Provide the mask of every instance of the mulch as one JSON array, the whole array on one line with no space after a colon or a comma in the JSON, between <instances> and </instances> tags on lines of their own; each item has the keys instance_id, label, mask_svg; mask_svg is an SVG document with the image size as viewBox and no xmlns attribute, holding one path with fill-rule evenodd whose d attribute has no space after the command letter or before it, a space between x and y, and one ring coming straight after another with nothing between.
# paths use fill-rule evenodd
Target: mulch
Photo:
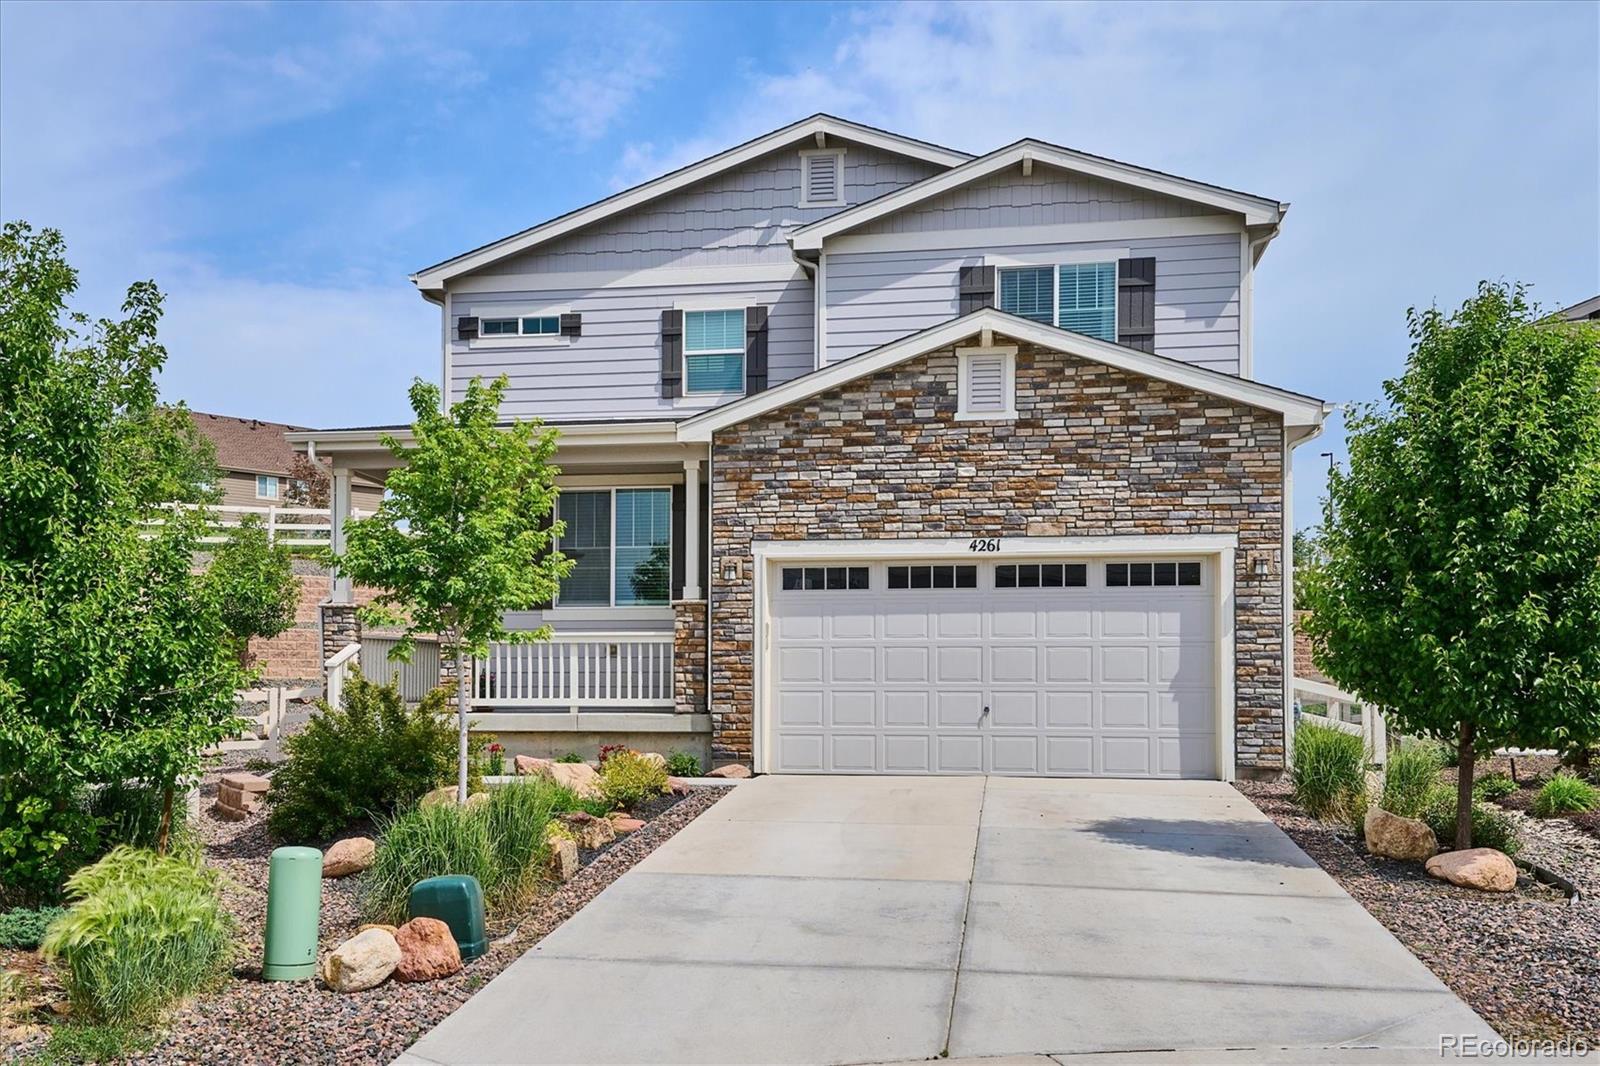
<instances>
[{"instance_id":1,"label":"mulch","mask_svg":"<svg viewBox=\"0 0 1600 1066\"><path fill-rule=\"evenodd\" d=\"M449 978L417 985L390 981L364 993L336 994L317 981L263 982L260 973L269 856L273 847L261 813L237 824L219 820L208 811L218 776L213 772L202 785L202 814L199 824L208 862L225 873L224 904L239 922L240 959L231 977L218 990L197 996L170 1016L155 1047L127 1061L146 1064L233 1063L246 1064L387 1063L456 1009L474 993L643 858L722 797L724 788L699 788L680 799L666 798L635 814L648 820L645 827L596 851L581 853L583 866L573 879L541 897L523 914L489 919L490 950ZM354 934L360 921L361 876L323 880L320 955ZM8 1054L43 1044L42 1033Z\"/></svg>"},{"instance_id":2,"label":"mulch","mask_svg":"<svg viewBox=\"0 0 1600 1066\"><path fill-rule=\"evenodd\" d=\"M1421 865L1371 856L1350 829L1315 821L1294 803L1288 783L1240 783L1236 786L1444 982L1507 1039L1585 1039L1591 1046L1600 1043L1600 842L1561 820L1538 820L1513 812L1525 842L1519 856L1571 879L1584 895L1581 902L1572 905L1563 894L1541 885L1525 884L1512 894L1486 893L1454 886L1427 876Z\"/></svg>"}]
</instances>

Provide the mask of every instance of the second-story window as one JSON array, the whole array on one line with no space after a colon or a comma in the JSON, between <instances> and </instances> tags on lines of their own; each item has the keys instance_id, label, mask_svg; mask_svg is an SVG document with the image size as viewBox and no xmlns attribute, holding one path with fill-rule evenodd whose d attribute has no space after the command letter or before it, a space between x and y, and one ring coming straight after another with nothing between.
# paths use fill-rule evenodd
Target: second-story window
<instances>
[{"instance_id":1,"label":"second-story window","mask_svg":"<svg viewBox=\"0 0 1600 1066\"><path fill-rule=\"evenodd\" d=\"M686 381L685 392L689 394L704 393L735 393L743 391L745 376L745 313L743 309L725 310L685 311L683 328Z\"/></svg>"},{"instance_id":2,"label":"second-story window","mask_svg":"<svg viewBox=\"0 0 1600 1066\"><path fill-rule=\"evenodd\" d=\"M997 271L998 303L1000 310L1114 343L1117 339L1116 310L1117 282L1115 262L1002 268Z\"/></svg>"},{"instance_id":3,"label":"second-story window","mask_svg":"<svg viewBox=\"0 0 1600 1066\"><path fill-rule=\"evenodd\" d=\"M480 322L480 336L557 336L560 332L560 320L558 315L502 318L483 318Z\"/></svg>"}]
</instances>

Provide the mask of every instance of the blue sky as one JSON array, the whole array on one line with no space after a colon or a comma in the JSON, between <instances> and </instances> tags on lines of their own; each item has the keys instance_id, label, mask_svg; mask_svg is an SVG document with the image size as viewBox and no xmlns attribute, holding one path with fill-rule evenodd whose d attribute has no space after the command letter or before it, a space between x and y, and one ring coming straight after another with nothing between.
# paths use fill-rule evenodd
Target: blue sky
<instances>
[{"instance_id":1,"label":"blue sky","mask_svg":"<svg viewBox=\"0 0 1600 1066\"><path fill-rule=\"evenodd\" d=\"M1460 303L1481 278L1521 279L1551 308L1600 292L1600 4L1468 5L745 5L35 4L11 0L0 7L0 216L62 228L83 281L79 307L105 314L131 279L153 276L169 295L163 394L200 409L324 426L405 420L408 380L438 375L438 315L406 282L407 273L820 109L975 152L1030 135L1294 203L1257 276L1257 377L1335 401L1372 400L1404 361L1407 306ZM1342 449L1337 419L1326 437L1298 452L1296 522L1316 520L1322 451Z\"/></svg>"}]
</instances>

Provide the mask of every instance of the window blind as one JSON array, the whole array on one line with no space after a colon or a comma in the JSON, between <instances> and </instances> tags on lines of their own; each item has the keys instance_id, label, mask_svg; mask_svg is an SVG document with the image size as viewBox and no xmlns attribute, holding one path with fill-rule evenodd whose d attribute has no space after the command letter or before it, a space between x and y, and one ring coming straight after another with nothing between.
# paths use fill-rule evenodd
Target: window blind
<instances>
[{"instance_id":1,"label":"window blind","mask_svg":"<svg viewBox=\"0 0 1600 1066\"><path fill-rule=\"evenodd\" d=\"M1081 333L1111 342L1116 342L1116 296L1117 292L1116 263L1110 262L1089 264L1064 264L1059 267L1058 319L1056 324L1061 328Z\"/></svg>"},{"instance_id":2,"label":"window blind","mask_svg":"<svg viewBox=\"0 0 1600 1066\"><path fill-rule=\"evenodd\" d=\"M1036 267L1003 269L999 271L1000 287L1000 310L1047 324L1054 324L1055 280L1054 267Z\"/></svg>"}]
</instances>

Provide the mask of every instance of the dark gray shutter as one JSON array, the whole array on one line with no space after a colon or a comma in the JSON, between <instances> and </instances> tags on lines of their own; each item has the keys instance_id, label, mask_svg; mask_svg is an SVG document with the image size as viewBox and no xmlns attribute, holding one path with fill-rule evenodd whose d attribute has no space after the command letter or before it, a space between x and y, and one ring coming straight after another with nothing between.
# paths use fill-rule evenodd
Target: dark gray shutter
<instances>
[{"instance_id":1,"label":"dark gray shutter","mask_svg":"<svg viewBox=\"0 0 1600 1066\"><path fill-rule=\"evenodd\" d=\"M768 386L768 309L764 306L750 306L745 311L746 330L745 395L751 395L765 390Z\"/></svg>"},{"instance_id":2,"label":"dark gray shutter","mask_svg":"<svg viewBox=\"0 0 1600 1066\"><path fill-rule=\"evenodd\" d=\"M576 337L581 336L581 324L582 318L581 313L562 313L559 317L559 331L561 336L568 337Z\"/></svg>"},{"instance_id":3,"label":"dark gray shutter","mask_svg":"<svg viewBox=\"0 0 1600 1066\"><path fill-rule=\"evenodd\" d=\"M661 394L664 399L679 398L682 394L683 361L682 356L683 311L676 309L664 309L661 314Z\"/></svg>"},{"instance_id":4,"label":"dark gray shutter","mask_svg":"<svg viewBox=\"0 0 1600 1066\"><path fill-rule=\"evenodd\" d=\"M1156 259L1152 257L1121 259L1118 264L1117 311L1117 343L1148 353L1155 353L1155 327L1154 323Z\"/></svg>"},{"instance_id":5,"label":"dark gray shutter","mask_svg":"<svg viewBox=\"0 0 1600 1066\"><path fill-rule=\"evenodd\" d=\"M961 266L959 276L959 314L964 316L982 308L995 306L995 267L987 265Z\"/></svg>"},{"instance_id":6,"label":"dark gray shutter","mask_svg":"<svg viewBox=\"0 0 1600 1066\"><path fill-rule=\"evenodd\" d=\"M475 317L460 317L457 321L457 331L458 339L463 340L476 339L479 335L479 319Z\"/></svg>"},{"instance_id":7,"label":"dark gray shutter","mask_svg":"<svg viewBox=\"0 0 1600 1066\"><path fill-rule=\"evenodd\" d=\"M685 544L686 532L686 490L682 484L671 486L671 538L672 552L670 562L670 585L669 598L674 601L682 599L687 545Z\"/></svg>"}]
</instances>

